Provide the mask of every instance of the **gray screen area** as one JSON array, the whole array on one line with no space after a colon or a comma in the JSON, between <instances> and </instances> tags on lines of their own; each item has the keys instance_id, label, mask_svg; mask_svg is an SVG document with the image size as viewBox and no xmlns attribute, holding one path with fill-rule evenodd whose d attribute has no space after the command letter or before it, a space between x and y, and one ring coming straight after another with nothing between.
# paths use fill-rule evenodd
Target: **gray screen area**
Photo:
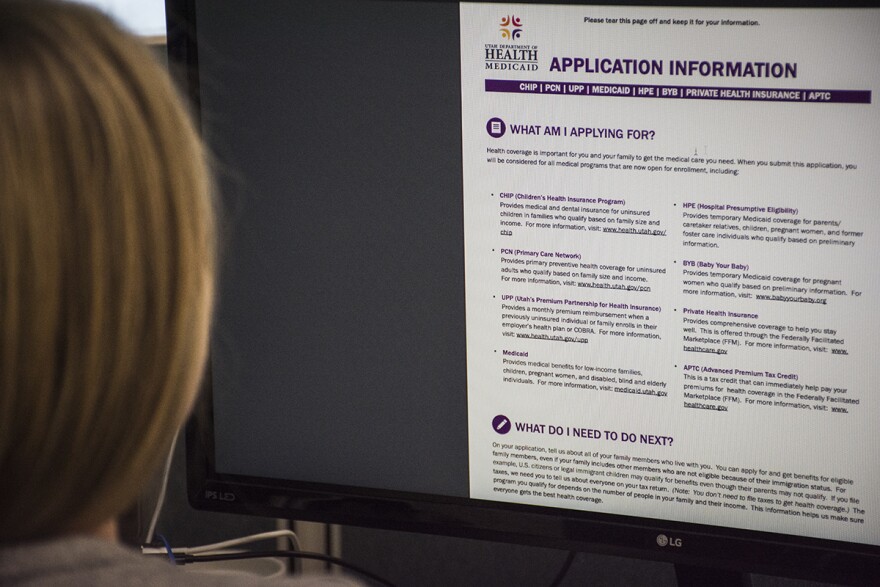
<instances>
[{"instance_id":1,"label":"gray screen area","mask_svg":"<svg viewBox=\"0 0 880 587\"><path fill-rule=\"evenodd\" d=\"M458 11L456 4L361 2L213 1L198 1L200 92L203 131L216 157L223 208L222 274L211 353L217 472L458 496L468 495L467 430Z\"/></svg>"}]
</instances>

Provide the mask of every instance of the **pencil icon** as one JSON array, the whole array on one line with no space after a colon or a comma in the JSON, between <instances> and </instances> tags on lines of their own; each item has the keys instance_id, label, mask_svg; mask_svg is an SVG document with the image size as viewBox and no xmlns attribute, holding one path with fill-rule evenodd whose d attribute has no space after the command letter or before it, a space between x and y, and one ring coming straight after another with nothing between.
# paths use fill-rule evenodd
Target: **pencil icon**
<instances>
[{"instance_id":1,"label":"pencil icon","mask_svg":"<svg viewBox=\"0 0 880 587\"><path fill-rule=\"evenodd\" d=\"M492 426L495 432L502 435L506 434L511 431L512 426L511 422L506 416L499 414L494 417L492 421Z\"/></svg>"}]
</instances>

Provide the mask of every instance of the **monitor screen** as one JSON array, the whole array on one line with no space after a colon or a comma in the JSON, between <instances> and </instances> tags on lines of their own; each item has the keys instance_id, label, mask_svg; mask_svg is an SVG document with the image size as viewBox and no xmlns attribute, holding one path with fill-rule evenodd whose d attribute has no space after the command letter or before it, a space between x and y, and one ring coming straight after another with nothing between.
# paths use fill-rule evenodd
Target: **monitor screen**
<instances>
[{"instance_id":1,"label":"monitor screen","mask_svg":"<svg viewBox=\"0 0 880 587\"><path fill-rule=\"evenodd\" d=\"M186 61L205 139L216 156L224 233L209 386L190 433L190 497L199 507L599 550L635 556L836 579L880 571L880 405L872 386L880 376L879 235L870 225L880 218L880 109L880 11L860 8L578 5L506 3L169 1L171 50Z\"/></svg>"}]
</instances>

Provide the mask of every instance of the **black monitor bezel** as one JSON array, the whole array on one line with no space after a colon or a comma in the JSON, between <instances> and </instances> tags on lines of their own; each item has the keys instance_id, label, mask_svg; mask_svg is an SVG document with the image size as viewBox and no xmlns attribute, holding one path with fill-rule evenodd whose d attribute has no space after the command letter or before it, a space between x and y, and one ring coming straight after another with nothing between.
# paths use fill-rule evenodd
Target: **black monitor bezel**
<instances>
[{"instance_id":1,"label":"black monitor bezel","mask_svg":"<svg viewBox=\"0 0 880 587\"><path fill-rule=\"evenodd\" d=\"M200 510L442 535L589 552L695 566L854 585L868 584L880 574L880 548L866 545L697 524L452 497L224 474L217 472L214 465L210 375L209 374L186 429L187 493L190 504ZM656 538L662 533L682 546L659 545Z\"/></svg>"},{"instance_id":2,"label":"black monitor bezel","mask_svg":"<svg viewBox=\"0 0 880 587\"><path fill-rule=\"evenodd\" d=\"M591 552L736 571L847 584L868 584L880 575L880 548L868 545L706 525L434 495L223 474L216 471L214 459L211 377L207 372L199 399L186 429L187 491L190 505L201 510L359 526L480 539ZM195 0L166 0L169 61L182 89L190 99L198 122L200 101ZM675 2L615 1L595 4L693 6L828 7L830 2ZM868 7L872 2L846 2L834 7ZM657 538L661 533L673 539L673 545L659 546ZM554 4L585 4L581 2L558 1Z\"/></svg>"}]
</instances>

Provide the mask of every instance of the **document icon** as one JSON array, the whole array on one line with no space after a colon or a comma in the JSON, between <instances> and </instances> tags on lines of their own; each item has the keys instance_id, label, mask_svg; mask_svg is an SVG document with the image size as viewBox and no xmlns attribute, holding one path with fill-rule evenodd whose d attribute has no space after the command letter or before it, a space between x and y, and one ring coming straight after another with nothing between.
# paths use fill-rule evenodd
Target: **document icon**
<instances>
[{"instance_id":1,"label":"document icon","mask_svg":"<svg viewBox=\"0 0 880 587\"><path fill-rule=\"evenodd\" d=\"M494 138L499 138L505 134L506 130L506 126L503 120L499 118L495 117L490 119L487 123L486 128L488 134Z\"/></svg>"}]
</instances>

